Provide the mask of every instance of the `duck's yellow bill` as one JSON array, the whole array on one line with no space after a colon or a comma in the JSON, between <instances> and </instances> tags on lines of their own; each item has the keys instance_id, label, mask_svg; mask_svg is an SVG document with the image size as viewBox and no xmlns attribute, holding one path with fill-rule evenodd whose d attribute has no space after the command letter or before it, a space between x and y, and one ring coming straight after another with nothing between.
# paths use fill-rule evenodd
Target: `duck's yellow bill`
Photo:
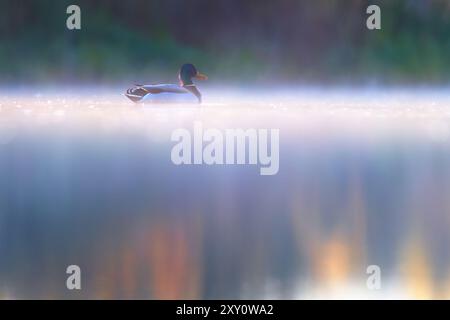
<instances>
[{"instance_id":1,"label":"duck's yellow bill","mask_svg":"<svg viewBox=\"0 0 450 320\"><path fill-rule=\"evenodd\" d=\"M207 80L208 78L207 76L198 72L195 77L196 79L203 80Z\"/></svg>"}]
</instances>

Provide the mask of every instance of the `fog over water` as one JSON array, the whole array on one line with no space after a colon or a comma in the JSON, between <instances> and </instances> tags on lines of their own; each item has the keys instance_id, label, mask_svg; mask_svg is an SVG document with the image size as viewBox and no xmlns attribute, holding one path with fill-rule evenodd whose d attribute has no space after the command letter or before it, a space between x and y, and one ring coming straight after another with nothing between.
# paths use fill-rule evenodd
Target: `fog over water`
<instances>
[{"instance_id":1,"label":"fog over water","mask_svg":"<svg viewBox=\"0 0 450 320\"><path fill-rule=\"evenodd\" d=\"M120 95L126 88L18 90L0 90L0 298L133 298L156 299L295 298L450 298L450 89L269 88L256 90L205 87L203 105L135 105ZM204 128L225 129L280 129L280 165L278 175L261 177L257 165L174 165L171 160L171 133L178 128L193 129L194 122L201 122ZM82 271L82 291L74 292L66 290L66 266L78 264ZM377 264L383 273L381 290L368 290L366 267Z\"/></svg>"}]
</instances>

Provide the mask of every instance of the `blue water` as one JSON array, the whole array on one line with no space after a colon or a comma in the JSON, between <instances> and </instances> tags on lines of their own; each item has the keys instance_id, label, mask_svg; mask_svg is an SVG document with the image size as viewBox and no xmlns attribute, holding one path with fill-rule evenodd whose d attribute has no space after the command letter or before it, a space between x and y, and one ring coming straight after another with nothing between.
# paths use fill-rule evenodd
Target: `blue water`
<instances>
[{"instance_id":1,"label":"blue water","mask_svg":"<svg viewBox=\"0 0 450 320\"><path fill-rule=\"evenodd\" d=\"M203 107L171 106L136 107L118 96L83 94L64 97L57 94L37 93L30 98L16 93L5 97L0 104L0 298L133 298L156 299L179 298L264 298L351 297L450 298L450 159L449 100L445 92L434 94L409 91L373 93L326 91L283 92L275 99L232 92L227 97L217 93L207 98ZM280 170L276 176L261 176L256 166L175 166L170 159L171 148L170 133L180 127L191 128L195 120L210 128L280 128ZM82 291L69 291L66 287L66 267L73 264L80 265L82 272ZM381 268L383 283L381 290L374 292L366 288L366 266L375 264Z\"/></svg>"}]
</instances>

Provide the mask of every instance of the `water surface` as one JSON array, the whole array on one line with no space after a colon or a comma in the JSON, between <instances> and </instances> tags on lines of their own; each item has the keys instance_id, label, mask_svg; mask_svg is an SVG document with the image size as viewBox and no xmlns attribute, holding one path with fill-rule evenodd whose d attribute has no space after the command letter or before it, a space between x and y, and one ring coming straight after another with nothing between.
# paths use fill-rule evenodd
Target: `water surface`
<instances>
[{"instance_id":1,"label":"water surface","mask_svg":"<svg viewBox=\"0 0 450 320\"><path fill-rule=\"evenodd\" d=\"M15 92L4 90L0 98L0 298L142 298L146 299L309 298L450 298L450 95L448 90L425 90L293 89L273 90L206 90L203 106L169 105L139 107L106 90L96 93L86 90ZM192 129L194 121L200 121L205 128L275 128L280 130L280 170L276 176L261 176L256 166L175 166L170 159L172 131L178 128ZM66 266L78 264L82 271L82 291L76 292L66 290ZM381 290L368 290L366 267L377 264L382 272Z\"/></svg>"}]
</instances>

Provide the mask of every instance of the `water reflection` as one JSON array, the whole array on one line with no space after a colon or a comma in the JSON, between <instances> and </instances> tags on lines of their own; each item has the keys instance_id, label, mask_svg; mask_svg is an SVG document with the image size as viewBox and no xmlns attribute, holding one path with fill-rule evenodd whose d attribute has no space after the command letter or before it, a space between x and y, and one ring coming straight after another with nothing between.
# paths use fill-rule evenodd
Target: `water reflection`
<instances>
[{"instance_id":1,"label":"water reflection","mask_svg":"<svg viewBox=\"0 0 450 320\"><path fill-rule=\"evenodd\" d=\"M394 96L375 103L363 95L356 98L343 94L327 98L313 95L291 96L273 101L247 99L242 102L216 100L200 109L176 106L137 109L114 97L74 97L63 102L60 98L43 95L36 98L7 97L1 102L0 139L0 298L150 298L154 299L249 298L450 298L450 156L448 134L448 98L430 102L430 97ZM277 176L260 176L257 168L246 166L174 166L170 160L170 131L182 126L190 128L195 120L202 121L205 127L224 128L280 128L280 170ZM66 266L77 263L82 269L82 291L72 293L65 288ZM372 292L366 288L367 265L379 265L382 271L382 290Z\"/></svg>"}]
</instances>

